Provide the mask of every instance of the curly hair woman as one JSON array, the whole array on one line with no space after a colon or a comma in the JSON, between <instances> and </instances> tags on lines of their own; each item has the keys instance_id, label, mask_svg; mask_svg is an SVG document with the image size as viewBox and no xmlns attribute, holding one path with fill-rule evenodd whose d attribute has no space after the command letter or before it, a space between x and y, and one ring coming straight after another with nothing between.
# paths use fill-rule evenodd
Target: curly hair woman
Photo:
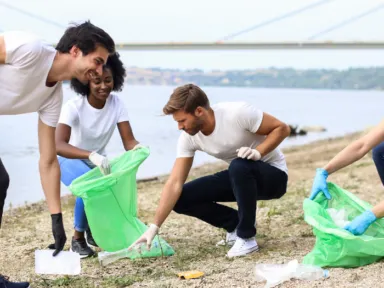
<instances>
[{"instance_id":1,"label":"curly hair woman","mask_svg":"<svg viewBox=\"0 0 384 288\"><path fill-rule=\"evenodd\" d=\"M75 179L97 166L105 176L110 173L110 166L105 150L117 125L125 150L137 149L141 146L135 138L130 125L127 111L123 103L112 91L122 91L126 71L117 52L109 57L107 62L103 67L102 75L96 75L86 86L76 79L71 79L71 88L79 95L65 104L62 110L56 132L56 147L61 170L61 180L67 187ZM84 204L82 198L77 198L74 210L74 234L71 244L71 251L79 253L81 258L89 257L96 253L87 245L97 246L90 231L84 208ZM87 241L84 236L86 231Z\"/></svg>"}]
</instances>

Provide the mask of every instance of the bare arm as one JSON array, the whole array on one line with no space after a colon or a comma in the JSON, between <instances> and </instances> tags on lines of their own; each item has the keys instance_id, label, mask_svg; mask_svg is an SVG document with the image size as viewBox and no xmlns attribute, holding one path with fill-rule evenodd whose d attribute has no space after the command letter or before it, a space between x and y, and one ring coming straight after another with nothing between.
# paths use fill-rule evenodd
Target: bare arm
<instances>
[{"instance_id":1,"label":"bare arm","mask_svg":"<svg viewBox=\"0 0 384 288\"><path fill-rule=\"evenodd\" d=\"M333 158L324 168L329 174L333 173L351 164L360 159L364 156L373 148L384 140L384 121L383 121L378 125L371 131L367 134L361 138L353 142L344 149Z\"/></svg>"},{"instance_id":2,"label":"bare arm","mask_svg":"<svg viewBox=\"0 0 384 288\"><path fill-rule=\"evenodd\" d=\"M187 178L191 168L193 161L193 157L189 158L177 158L173 168L171 174L164 187L161 195L160 202L155 215L154 224L160 227L166 219L173 209L182 192L182 188Z\"/></svg>"},{"instance_id":3,"label":"bare arm","mask_svg":"<svg viewBox=\"0 0 384 288\"><path fill-rule=\"evenodd\" d=\"M126 151L133 149L139 142L136 140L134 136L129 122L128 121L124 121L117 124L118 128L124 147Z\"/></svg>"},{"instance_id":4,"label":"bare arm","mask_svg":"<svg viewBox=\"0 0 384 288\"><path fill-rule=\"evenodd\" d=\"M0 64L5 64L6 56L6 50L4 38L3 36L0 36Z\"/></svg>"},{"instance_id":5,"label":"bare arm","mask_svg":"<svg viewBox=\"0 0 384 288\"><path fill-rule=\"evenodd\" d=\"M384 217L384 201L381 202L373 207L372 210L373 214L374 213L377 218L381 218Z\"/></svg>"},{"instance_id":6,"label":"bare arm","mask_svg":"<svg viewBox=\"0 0 384 288\"><path fill-rule=\"evenodd\" d=\"M288 125L284 123L272 116L266 113L263 113L263 119L261 124L256 134L263 135L267 135L264 141L259 145L256 148L262 156L266 155L278 146L285 138L289 136L290 132L290 129Z\"/></svg>"},{"instance_id":7,"label":"bare arm","mask_svg":"<svg viewBox=\"0 0 384 288\"><path fill-rule=\"evenodd\" d=\"M71 133L71 127L67 125L59 123L56 130L55 140L56 144L57 154L63 157L71 159L88 159L88 158L91 153L91 151L89 151L75 147L75 146L68 144L70 139Z\"/></svg>"},{"instance_id":8,"label":"bare arm","mask_svg":"<svg viewBox=\"0 0 384 288\"><path fill-rule=\"evenodd\" d=\"M41 181L42 185L50 213L53 214L61 213L60 186L60 169L57 158L56 154L55 139L55 128L44 124L39 118L38 127L39 150L40 154L39 166Z\"/></svg>"}]
</instances>

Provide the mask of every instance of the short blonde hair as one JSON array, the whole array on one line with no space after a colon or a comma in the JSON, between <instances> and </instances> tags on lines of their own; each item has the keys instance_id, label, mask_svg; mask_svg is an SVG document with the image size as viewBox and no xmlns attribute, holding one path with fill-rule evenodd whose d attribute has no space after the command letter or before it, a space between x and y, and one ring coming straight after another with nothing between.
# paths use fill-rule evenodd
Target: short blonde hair
<instances>
[{"instance_id":1,"label":"short blonde hair","mask_svg":"<svg viewBox=\"0 0 384 288\"><path fill-rule=\"evenodd\" d=\"M176 88L171 95L169 100L162 110L165 115L170 115L176 112L176 111L183 110L187 113L193 113L196 109L196 108L200 106L208 109L210 106L209 100L207 96L203 90L199 87L193 84L187 84Z\"/></svg>"}]
</instances>

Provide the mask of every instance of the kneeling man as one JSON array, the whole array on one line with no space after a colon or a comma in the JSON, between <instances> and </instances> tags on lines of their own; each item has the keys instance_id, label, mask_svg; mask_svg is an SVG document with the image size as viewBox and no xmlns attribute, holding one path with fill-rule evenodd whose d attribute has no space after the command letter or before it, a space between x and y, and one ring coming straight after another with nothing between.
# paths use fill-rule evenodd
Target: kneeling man
<instances>
[{"instance_id":1,"label":"kneeling man","mask_svg":"<svg viewBox=\"0 0 384 288\"><path fill-rule=\"evenodd\" d=\"M227 252L228 257L241 256L259 250L255 237L256 233L255 222L257 201L281 198L286 192L288 176L285 158L278 146L290 133L289 126L270 115L247 103L241 102L224 102L210 106L210 102L203 90L197 86L189 84L175 89L168 102L163 109L164 114L171 115L178 124L178 128L182 130L177 147L177 158L170 176L164 187L154 221L149 228L131 247L139 243L145 242L150 246L160 227L172 210L178 213L195 217L216 227L223 228L227 231L226 239L220 242L233 247ZM203 151L230 164L229 169L185 183L193 162L194 155L196 150ZM237 202L238 210L228 207L217 202Z\"/></svg>"}]
</instances>

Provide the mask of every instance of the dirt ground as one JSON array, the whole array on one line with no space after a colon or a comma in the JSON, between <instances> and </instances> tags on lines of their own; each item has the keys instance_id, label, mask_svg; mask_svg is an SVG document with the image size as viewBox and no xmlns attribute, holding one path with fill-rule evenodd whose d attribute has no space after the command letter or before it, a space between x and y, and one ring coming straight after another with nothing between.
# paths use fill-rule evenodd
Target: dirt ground
<instances>
[{"instance_id":1,"label":"dirt ground","mask_svg":"<svg viewBox=\"0 0 384 288\"><path fill-rule=\"evenodd\" d=\"M286 195L278 200L258 202L257 219L257 240L261 250L248 256L231 260L224 258L228 248L214 246L226 233L196 219L172 213L161 229L161 236L177 251L173 257L134 260L124 259L102 268L96 257L82 260L82 274L75 277L43 276L34 274L34 250L45 249L52 240L49 215L43 202L6 212L0 236L0 272L15 280L30 280L33 287L259 287L263 287L265 283L257 283L253 274L256 263L285 263L296 258L300 262L306 254L312 250L315 240L311 228L303 219L302 202L309 194L316 168L323 165L353 140L361 136L363 132L343 137L325 140L284 150L289 168L289 186ZM354 164L330 176L329 180L354 193L360 198L374 205L383 199L383 189L370 154ZM384 262L378 262L367 266L354 269L329 268L331 278L310 282L295 280L286 282L278 287L381 287L384 279ZM154 181L138 183L139 219L146 223L152 220L166 176ZM72 236L73 207L74 201L73 196L63 197L65 226L68 238ZM189 180L225 169L227 165L220 162L199 167L192 171ZM206 273L203 278L191 280L180 280L176 274L188 270L198 270ZM69 239L64 249L69 249Z\"/></svg>"}]
</instances>

